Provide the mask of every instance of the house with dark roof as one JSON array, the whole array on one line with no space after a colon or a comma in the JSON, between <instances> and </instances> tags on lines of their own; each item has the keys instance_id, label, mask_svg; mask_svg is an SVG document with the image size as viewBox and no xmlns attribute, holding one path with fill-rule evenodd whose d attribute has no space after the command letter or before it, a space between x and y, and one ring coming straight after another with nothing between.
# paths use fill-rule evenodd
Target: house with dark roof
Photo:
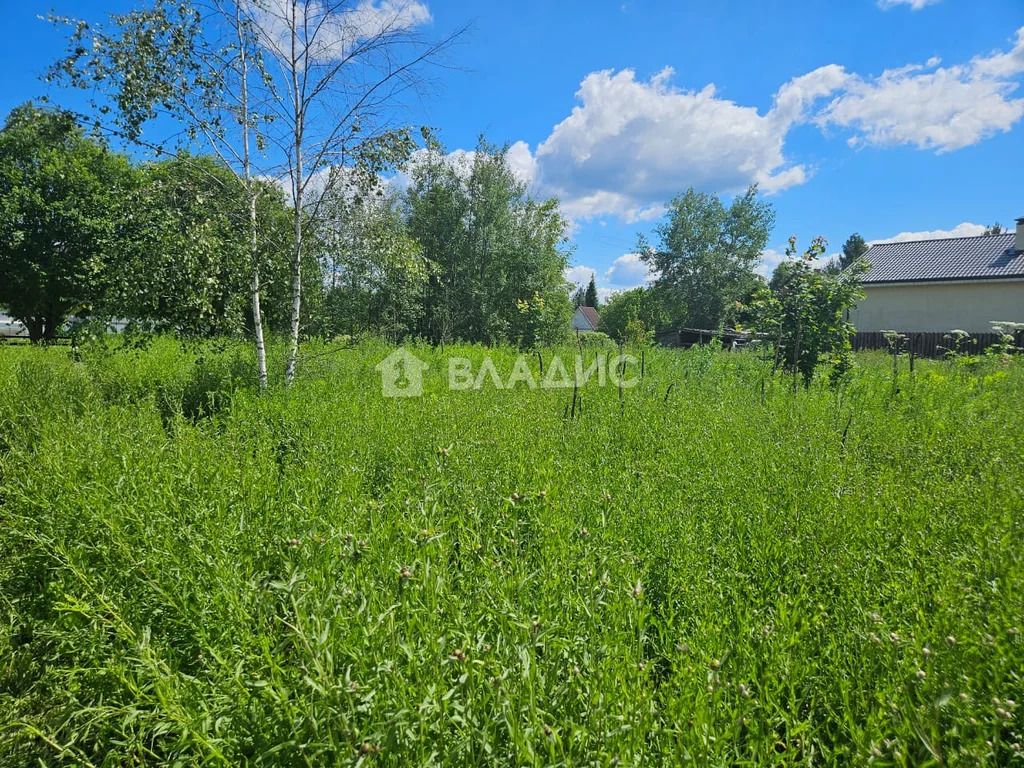
<instances>
[{"instance_id":1,"label":"house with dark roof","mask_svg":"<svg viewBox=\"0 0 1024 768\"><path fill-rule=\"evenodd\" d=\"M874 245L864 257L871 267L862 279L865 297L849 315L857 331L946 332L957 329L973 333L991 332L993 322L1024 322L1024 218L1016 220L1016 232L958 238L882 243Z\"/></svg>"},{"instance_id":2,"label":"house with dark roof","mask_svg":"<svg viewBox=\"0 0 1024 768\"><path fill-rule=\"evenodd\" d=\"M596 331L600 324L600 318L596 309L589 306L581 306L576 309L572 319L572 329L578 331Z\"/></svg>"}]
</instances>

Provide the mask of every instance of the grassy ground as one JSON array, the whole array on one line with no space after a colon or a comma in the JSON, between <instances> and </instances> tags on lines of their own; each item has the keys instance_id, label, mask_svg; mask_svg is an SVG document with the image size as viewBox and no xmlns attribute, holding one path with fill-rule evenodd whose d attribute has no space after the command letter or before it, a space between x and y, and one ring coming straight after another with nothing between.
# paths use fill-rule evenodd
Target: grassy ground
<instances>
[{"instance_id":1,"label":"grassy ground","mask_svg":"<svg viewBox=\"0 0 1024 768\"><path fill-rule=\"evenodd\" d=\"M753 354L647 351L644 379L633 389L587 386L573 418L570 390L447 390L447 356L483 357L482 348L416 349L430 364L423 398L384 400L375 366L390 350L370 343L353 349L310 347L301 381L260 398L248 388L249 350L225 345L187 349L160 339L145 349L72 354L68 349L0 348L0 750L0 765L469 765L908 765L1022 764L1024 641L1024 364L919 362L913 381L904 367L895 386L889 359L864 355L847 386L794 391ZM507 379L514 353L495 352L497 368Z\"/></svg>"}]
</instances>

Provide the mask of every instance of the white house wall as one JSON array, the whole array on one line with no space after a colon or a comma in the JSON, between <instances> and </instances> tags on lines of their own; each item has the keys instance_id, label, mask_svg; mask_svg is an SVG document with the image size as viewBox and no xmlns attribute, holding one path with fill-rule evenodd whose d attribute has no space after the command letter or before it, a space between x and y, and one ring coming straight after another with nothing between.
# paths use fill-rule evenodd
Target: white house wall
<instances>
[{"instance_id":1,"label":"white house wall","mask_svg":"<svg viewBox=\"0 0 1024 768\"><path fill-rule=\"evenodd\" d=\"M955 329L978 333L991 331L992 321L1024 322L1024 280L902 284L865 286L865 297L851 313L851 320L858 331L876 331L889 330L923 332L945 332Z\"/></svg>"}]
</instances>

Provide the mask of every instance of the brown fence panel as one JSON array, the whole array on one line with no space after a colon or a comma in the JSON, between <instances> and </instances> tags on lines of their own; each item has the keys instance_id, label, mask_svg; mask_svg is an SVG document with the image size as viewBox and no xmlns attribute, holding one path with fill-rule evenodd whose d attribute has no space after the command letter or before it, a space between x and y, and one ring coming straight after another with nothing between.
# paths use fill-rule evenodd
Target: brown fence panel
<instances>
[{"instance_id":1,"label":"brown fence panel","mask_svg":"<svg viewBox=\"0 0 1024 768\"><path fill-rule=\"evenodd\" d=\"M900 342L900 352L905 353L912 352L917 357L940 357L955 345L949 333L939 332L901 332L905 338ZM883 332L856 332L853 338L852 344L854 351L869 350L890 350L890 346ZM974 353L983 351L997 342L1000 338L996 333L972 333L969 339L960 343L960 351Z\"/></svg>"}]
</instances>

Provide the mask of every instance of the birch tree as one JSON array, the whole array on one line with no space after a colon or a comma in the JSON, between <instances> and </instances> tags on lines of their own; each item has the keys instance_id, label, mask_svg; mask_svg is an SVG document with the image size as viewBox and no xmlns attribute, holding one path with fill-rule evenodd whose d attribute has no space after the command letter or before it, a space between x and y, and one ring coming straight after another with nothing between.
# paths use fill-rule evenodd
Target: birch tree
<instances>
[{"instance_id":1,"label":"birch tree","mask_svg":"<svg viewBox=\"0 0 1024 768\"><path fill-rule=\"evenodd\" d=\"M266 350L261 302L261 266L258 213L260 196L268 189L257 160L258 150L266 145L263 129L270 116L263 110L270 96L249 0L209 0L202 5L184 0L155 0L125 14L110 14L105 24L93 25L86 21L53 16L49 19L72 29L66 55L50 68L45 78L90 91L93 128L155 151L155 155L174 154L199 142L237 175L245 189L248 205L251 276L251 307L257 363L257 376L261 389L267 386ZM163 138L149 137L161 117L174 119L183 129Z\"/></svg>"},{"instance_id":2,"label":"birch tree","mask_svg":"<svg viewBox=\"0 0 1024 768\"><path fill-rule=\"evenodd\" d=\"M432 42L424 39L418 30L430 21L430 12L423 2L324 0L264 0L254 3L253 20L276 97L271 104L273 117L271 140L282 157L293 203L293 224L290 321L285 383L294 380L302 320L302 265L305 229L318 223L327 194L345 176L335 169L354 167L361 173L378 173L403 162L415 147L410 129L394 127L393 121L406 93L423 87L425 65L434 64L464 30Z\"/></svg>"}]
</instances>

